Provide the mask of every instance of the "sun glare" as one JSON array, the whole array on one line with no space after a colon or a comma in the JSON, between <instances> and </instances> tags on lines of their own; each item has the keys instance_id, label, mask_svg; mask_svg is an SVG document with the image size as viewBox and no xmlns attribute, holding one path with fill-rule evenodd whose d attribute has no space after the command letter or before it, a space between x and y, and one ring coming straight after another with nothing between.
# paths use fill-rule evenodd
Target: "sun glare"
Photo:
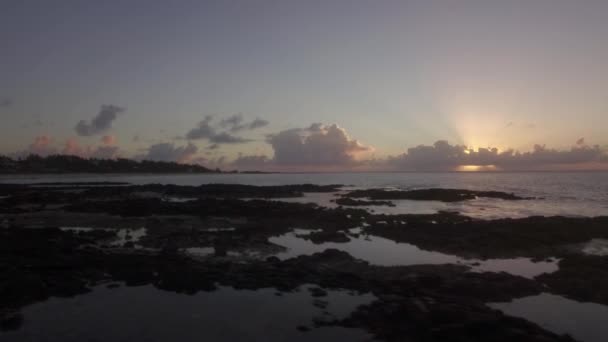
<instances>
[{"instance_id":1,"label":"sun glare","mask_svg":"<svg viewBox=\"0 0 608 342\"><path fill-rule=\"evenodd\" d=\"M496 171L499 169L494 165L461 165L457 167L456 171L465 172L470 172L489 171Z\"/></svg>"}]
</instances>

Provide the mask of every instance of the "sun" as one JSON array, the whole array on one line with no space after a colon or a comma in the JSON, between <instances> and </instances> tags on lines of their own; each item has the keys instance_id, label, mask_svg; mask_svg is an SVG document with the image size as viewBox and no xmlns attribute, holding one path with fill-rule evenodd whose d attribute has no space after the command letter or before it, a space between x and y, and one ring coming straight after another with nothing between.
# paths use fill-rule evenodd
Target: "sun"
<instances>
[{"instance_id":1,"label":"sun","mask_svg":"<svg viewBox=\"0 0 608 342\"><path fill-rule=\"evenodd\" d=\"M494 165L461 165L456 168L456 171L461 172L471 172L490 171L498 171L499 169Z\"/></svg>"}]
</instances>

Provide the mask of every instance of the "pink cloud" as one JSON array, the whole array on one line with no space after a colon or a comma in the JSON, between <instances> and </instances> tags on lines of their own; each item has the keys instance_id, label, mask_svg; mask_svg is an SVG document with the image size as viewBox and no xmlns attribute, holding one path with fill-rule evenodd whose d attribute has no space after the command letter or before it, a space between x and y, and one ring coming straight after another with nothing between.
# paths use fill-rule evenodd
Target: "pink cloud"
<instances>
[{"instance_id":1,"label":"pink cloud","mask_svg":"<svg viewBox=\"0 0 608 342\"><path fill-rule=\"evenodd\" d=\"M116 137L112 135L106 135L101 138L101 142L105 145L108 146L117 144L116 143Z\"/></svg>"},{"instance_id":2,"label":"pink cloud","mask_svg":"<svg viewBox=\"0 0 608 342\"><path fill-rule=\"evenodd\" d=\"M56 149L51 146L53 141L53 139L48 135L38 135L32 144L30 144L25 154L34 154L44 156L56 153Z\"/></svg>"},{"instance_id":3,"label":"pink cloud","mask_svg":"<svg viewBox=\"0 0 608 342\"><path fill-rule=\"evenodd\" d=\"M84 156L86 153L80 145L76 139L71 138L67 140L61 153L67 155Z\"/></svg>"}]
</instances>

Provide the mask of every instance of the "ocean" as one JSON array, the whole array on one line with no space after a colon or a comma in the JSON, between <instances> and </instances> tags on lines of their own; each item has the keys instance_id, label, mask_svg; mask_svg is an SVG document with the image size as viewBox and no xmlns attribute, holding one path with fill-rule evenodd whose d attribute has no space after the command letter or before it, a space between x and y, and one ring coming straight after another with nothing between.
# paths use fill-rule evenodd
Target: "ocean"
<instances>
[{"instance_id":1,"label":"ocean","mask_svg":"<svg viewBox=\"0 0 608 342\"><path fill-rule=\"evenodd\" d=\"M532 172L492 173L455 172L451 173L292 173L258 174L94 174L30 175L8 175L0 176L0 183L77 182L126 182L134 184L152 184L197 185L215 183L259 185L314 184L342 184L349 188L393 188L397 189L450 188L478 190L491 190L508 192L525 197L532 197L536 199L523 201L510 201L483 198L459 203L446 203L430 201L395 201L396 207L392 208L382 207L369 208L377 212L390 214L401 213L432 213L440 210L455 211L474 218L485 219L526 217L535 215L550 216L554 215L571 216L597 216L608 215L608 172ZM330 206L334 194L306 194L305 198L289 199L289 201L310 202Z\"/></svg>"}]
</instances>

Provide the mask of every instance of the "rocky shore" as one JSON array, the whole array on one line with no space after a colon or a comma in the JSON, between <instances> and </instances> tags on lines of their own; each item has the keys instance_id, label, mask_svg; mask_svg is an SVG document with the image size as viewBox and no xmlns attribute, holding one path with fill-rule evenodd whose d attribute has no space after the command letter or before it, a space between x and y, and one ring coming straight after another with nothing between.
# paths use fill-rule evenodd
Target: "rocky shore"
<instances>
[{"instance_id":1,"label":"rocky shore","mask_svg":"<svg viewBox=\"0 0 608 342\"><path fill-rule=\"evenodd\" d=\"M360 190L344 193L340 186L297 185L265 187L226 185L183 186L73 183L69 184L0 185L0 279L0 330L18 330L24 321L19 311L26 306L49 298L85 295L92 287L107 284L111 286L151 285L161 290L192 294L225 286L251 290L274 288L281 292L289 292L305 284L315 284L314 297L323 298L326 290L344 289L360 293L372 293L378 300L357 309L344 319L313 320L301 331L327 326L362 328L381 341L574 341L570 336L559 336L523 319L507 316L485 304L489 302L506 302L518 298L549 292L575 299L608 304L608 256L583 254L581 246L593 239L608 239L608 217L587 218L537 217L483 221L448 212L426 215L378 215L364 209L348 208L352 203L335 208L326 208L311 204L281 202L272 199L298 197L310 192L340 193L342 199L366 198L371 202L402 198L413 194L389 195ZM296 228L310 232L302 237L316 243L345 243L357 233L413 244L423 249L476 259L530 257L538 260L559 259L559 271L530 279L506 273L472 272L468 266L455 264L394 266L377 266L354 258L345 252L332 249L282 260L275 256L283 247L270 242L269 238L291 232ZM465 200L473 196L493 196L507 200L524 200L513 194L430 189L425 193L418 189L415 196L420 200ZM188 252L192 248L209 249L210 253L199 256ZM145 234L135 236L134 227L145 227Z\"/></svg>"}]
</instances>

